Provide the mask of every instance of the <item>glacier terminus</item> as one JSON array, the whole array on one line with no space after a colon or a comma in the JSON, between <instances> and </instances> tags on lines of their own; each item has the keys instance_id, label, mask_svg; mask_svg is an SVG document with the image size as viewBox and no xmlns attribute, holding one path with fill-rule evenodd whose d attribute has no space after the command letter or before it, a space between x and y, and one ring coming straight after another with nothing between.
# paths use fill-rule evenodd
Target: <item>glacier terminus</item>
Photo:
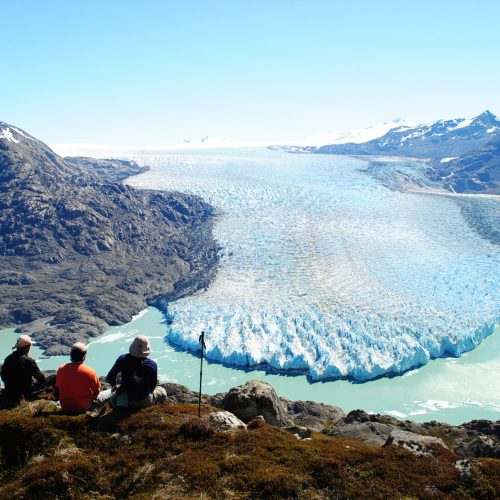
<instances>
[{"instance_id":1,"label":"glacier terminus","mask_svg":"<svg viewBox=\"0 0 500 500\"><path fill-rule=\"evenodd\" d=\"M132 156L139 164L151 166L151 170L126 181L136 187L175 190L199 195L217 209L215 236L221 248L220 266L215 281L204 291L168 304L169 323L167 335L168 342L193 352L198 350L199 331L206 330L207 357L214 361L247 368L263 367L293 373L305 373L311 381L346 378L362 381L384 375L399 374L439 356L459 356L479 344L483 338L492 333L500 315L499 271L500 267L500 200L496 196L450 194L435 188L424 178L424 161L388 159L377 165L363 159L342 156L296 155L262 148L177 151Z\"/></svg>"}]
</instances>

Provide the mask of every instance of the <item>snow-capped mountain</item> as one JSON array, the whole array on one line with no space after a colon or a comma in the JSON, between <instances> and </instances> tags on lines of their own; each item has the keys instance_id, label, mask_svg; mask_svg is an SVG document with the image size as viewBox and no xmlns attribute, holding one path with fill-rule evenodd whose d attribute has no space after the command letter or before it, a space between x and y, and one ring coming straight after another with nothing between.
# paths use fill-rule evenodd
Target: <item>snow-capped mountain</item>
<instances>
[{"instance_id":1,"label":"snow-capped mountain","mask_svg":"<svg viewBox=\"0 0 500 500\"><path fill-rule=\"evenodd\" d=\"M430 159L429 177L452 191L461 192L476 192L500 194L500 157L497 152L500 139L500 120L491 111L486 111L472 119L462 118L436 121L432 123L416 125L399 120L368 129L334 137L330 136L331 141L320 146L314 144L290 146L280 148L292 153L304 153L350 155L387 155Z\"/></svg>"},{"instance_id":2,"label":"snow-capped mountain","mask_svg":"<svg viewBox=\"0 0 500 500\"><path fill-rule=\"evenodd\" d=\"M489 111L485 112L472 119L463 119L439 120L429 124L423 124L412 127L404 126L398 126L393 128L386 133L369 141L361 143L328 144L314 149L313 153L332 154L357 154L377 155L386 154L427 158L438 160L443 158L458 157L466 153L480 148L492 139L493 134L500 131L500 120Z\"/></svg>"},{"instance_id":3,"label":"snow-capped mountain","mask_svg":"<svg viewBox=\"0 0 500 500\"><path fill-rule=\"evenodd\" d=\"M399 118L389 122L385 122L375 126L363 129L358 129L345 132L327 132L307 137L303 140L296 143L294 147L319 147L328 144L341 144L352 143L357 144L364 143L382 136L391 130L398 128L402 129L415 127L415 123L402 120Z\"/></svg>"}]
</instances>

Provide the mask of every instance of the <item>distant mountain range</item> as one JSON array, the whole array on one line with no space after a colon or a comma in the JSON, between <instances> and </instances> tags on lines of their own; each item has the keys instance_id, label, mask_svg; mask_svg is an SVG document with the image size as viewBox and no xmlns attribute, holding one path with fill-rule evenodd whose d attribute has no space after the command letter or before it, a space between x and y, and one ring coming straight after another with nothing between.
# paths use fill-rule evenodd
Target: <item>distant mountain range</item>
<instances>
[{"instance_id":1,"label":"distant mountain range","mask_svg":"<svg viewBox=\"0 0 500 500\"><path fill-rule=\"evenodd\" d=\"M108 326L127 322L150 302L177 297L208 285L217 260L217 250L212 235L211 208L200 199L189 195L135 189L120 182L123 178L148 170L130 161L59 157L46 145L17 127L0 121L0 297L0 328L21 326L21 331L33 334L48 354L66 353L71 343L102 333Z\"/></svg>"},{"instance_id":2,"label":"distant mountain range","mask_svg":"<svg viewBox=\"0 0 500 500\"><path fill-rule=\"evenodd\" d=\"M439 183L449 190L459 192L500 194L500 119L490 112L486 111L472 119L439 120L433 123L413 126L405 122L399 123L395 122L394 126L380 135L364 142L346 142L341 137L336 143L319 146L293 146L279 147L293 153L352 155L403 156L430 160L428 175L434 181Z\"/></svg>"}]
</instances>

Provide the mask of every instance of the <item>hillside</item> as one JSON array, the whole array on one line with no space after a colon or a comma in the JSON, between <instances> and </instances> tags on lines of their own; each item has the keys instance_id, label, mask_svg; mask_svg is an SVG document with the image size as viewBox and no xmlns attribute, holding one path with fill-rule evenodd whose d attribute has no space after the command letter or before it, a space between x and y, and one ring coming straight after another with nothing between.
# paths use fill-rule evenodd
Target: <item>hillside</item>
<instances>
[{"instance_id":1,"label":"hillside","mask_svg":"<svg viewBox=\"0 0 500 500\"><path fill-rule=\"evenodd\" d=\"M479 192L495 194L500 194L500 134L496 134L495 137L479 149L465 154L457 158L438 163L434 167L429 173L431 179L443 183L456 192L469 192L467 193Z\"/></svg>"},{"instance_id":2,"label":"hillside","mask_svg":"<svg viewBox=\"0 0 500 500\"><path fill-rule=\"evenodd\" d=\"M470 120L462 119L440 120L430 124L424 124L409 128L407 125L395 127L383 135L367 142L357 144L352 143L325 145L318 148L313 152L324 154L342 154L385 155L390 154L440 160L446 157L460 156L468 152L476 150L486 144L492 138L492 134L500 130L500 120L488 110Z\"/></svg>"},{"instance_id":3,"label":"hillside","mask_svg":"<svg viewBox=\"0 0 500 500\"><path fill-rule=\"evenodd\" d=\"M212 235L212 209L198 198L175 193L136 190L119 182L125 175L142 172L143 168L131 162L82 158L63 159L44 144L20 129L0 122L0 255L0 328L22 325L21 330L31 333L48 354L61 354L74 342L102 333L109 326L127 322L148 303L154 303L159 297L168 300L207 286L215 272L217 251Z\"/></svg>"},{"instance_id":4,"label":"hillside","mask_svg":"<svg viewBox=\"0 0 500 500\"><path fill-rule=\"evenodd\" d=\"M363 412L355 411L343 416L335 408L310 402L289 402L288 416L303 423L299 416L309 414L309 423L322 421L323 432L293 424L272 423L273 404L254 383L249 393L243 394L245 386L231 390L229 394L213 397L202 406L202 417L198 418L196 404L175 401L189 395L190 390L167 383L171 401L134 413L105 410L98 415L69 416L57 409L51 401L28 402L13 410L0 412L0 497L33 499L54 496L58 498L290 498L311 499L338 498L460 498L495 499L500 493L500 463L498 459L475 458L447 448L442 439L431 436L438 434L451 444L453 428L432 422L427 425L424 436L420 436L423 445L412 448L400 436L418 435L405 431L392 432L392 438L383 445L367 444L354 437L339 434L337 428L353 428ZM358 425L372 430L373 438L391 424L367 421ZM214 408L213 404L232 406L244 422L231 413ZM265 420L255 415L257 411L267 411ZM478 421L476 427L487 428L487 422ZM243 396L234 407L234 394ZM412 422L399 422L401 427L410 426ZM470 427L472 436L477 433Z\"/></svg>"}]
</instances>

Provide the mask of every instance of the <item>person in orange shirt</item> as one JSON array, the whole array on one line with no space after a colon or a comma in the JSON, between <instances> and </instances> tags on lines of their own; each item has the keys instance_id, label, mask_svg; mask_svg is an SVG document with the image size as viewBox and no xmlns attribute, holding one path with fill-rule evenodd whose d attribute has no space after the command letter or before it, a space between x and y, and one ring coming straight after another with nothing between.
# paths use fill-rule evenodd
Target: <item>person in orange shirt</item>
<instances>
[{"instance_id":1,"label":"person in orange shirt","mask_svg":"<svg viewBox=\"0 0 500 500\"><path fill-rule=\"evenodd\" d=\"M71 362L61 366L58 370L56 376L56 382L55 386L59 394L59 399L63 410L79 413L85 412L100 392L100 383L96 372L91 368L83 364L86 358L87 348L83 343L78 342L72 345L70 357Z\"/></svg>"}]
</instances>

